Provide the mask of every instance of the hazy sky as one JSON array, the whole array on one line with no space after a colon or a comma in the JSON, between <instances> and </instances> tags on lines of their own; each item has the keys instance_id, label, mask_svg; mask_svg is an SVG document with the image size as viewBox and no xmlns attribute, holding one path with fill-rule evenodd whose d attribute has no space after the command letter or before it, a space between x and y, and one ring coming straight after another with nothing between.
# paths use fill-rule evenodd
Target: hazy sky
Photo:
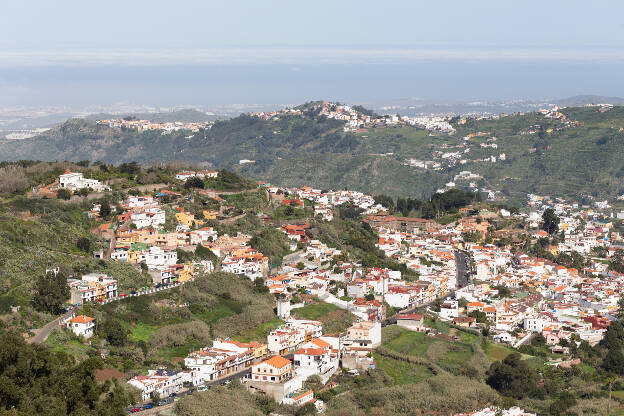
<instances>
[{"instance_id":1,"label":"hazy sky","mask_svg":"<svg viewBox=\"0 0 624 416\"><path fill-rule=\"evenodd\" d=\"M321 91L339 97L369 101L414 97L467 99L538 98L586 93L624 96L621 74L624 64L624 2L616 0L532 0L519 2L482 0L376 1L300 1L112 0L97 2L70 0L6 0L0 6L0 104L91 104L127 101L149 104L302 101ZM362 82L375 83L368 96ZM387 83L387 89L379 88L379 83Z\"/></svg>"}]
</instances>

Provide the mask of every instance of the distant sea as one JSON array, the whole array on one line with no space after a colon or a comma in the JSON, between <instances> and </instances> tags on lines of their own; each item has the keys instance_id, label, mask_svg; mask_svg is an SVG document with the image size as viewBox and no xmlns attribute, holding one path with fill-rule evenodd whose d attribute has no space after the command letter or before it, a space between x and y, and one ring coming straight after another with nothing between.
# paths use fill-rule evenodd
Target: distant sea
<instances>
[{"instance_id":1,"label":"distant sea","mask_svg":"<svg viewBox=\"0 0 624 416\"><path fill-rule=\"evenodd\" d=\"M531 99L539 100L585 94L612 96L624 96L624 62L566 62L544 61L534 62L486 61L423 61L404 64L349 64L263 65L257 64L217 65L97 66L63 66L11 68L0 68L0 106L19 105L104 105L125 102L159 105L193 104L200 105L244 103L248 104L265 103L298 104L309 100L324 99L346 102L385 104L397 100L418 98L440 100L492 100Z\"/></svg>"}]
</instances>

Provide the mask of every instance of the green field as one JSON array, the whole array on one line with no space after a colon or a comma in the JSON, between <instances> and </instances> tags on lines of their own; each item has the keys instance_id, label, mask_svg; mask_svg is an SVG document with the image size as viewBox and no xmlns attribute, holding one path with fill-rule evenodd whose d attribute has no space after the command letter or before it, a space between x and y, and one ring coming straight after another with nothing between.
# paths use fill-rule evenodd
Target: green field
<instances>
[{"instance_id":1,"label":"green field","mask_svg":"<svg viewBox=\"0 0 624 416\"><path fill-rule=\"evenodd\" d=\"M158 350L158 356L163 359L171 361L175 358L183 358L187 356L189 352L193 351L206 346L194 340L192 340L181 346L177 346L164 347Z\"/></svg>"},{"instance_id":2,"label":"green field","mask_svg":"<svg viewBox=\"0 0 624 416\"><path fill-rule=\"evenodd\" d=\"M408 356L424 358L445 368L452 371L456 370L472 357L473 353L473 349L470 343L460 342L454 342L441 338L429 336L423 333L409 331L401 328L399 329L386 327L384 332L392 338L384 342L382 345L391 350ZM467 339L476 340L476 336L473 338L467 337ZM465 334L468 336L472 334Z\"/></svg>"},{"instance_id":3,"label":"green field","mask_svg":"<svg viewBox=\"0 0 624 416\"><path fill-rule=\"evenodd\" d=\"M156 331L156 327L151 325L147 325L142 323L138 323L133 326L131 325L129 326L130 332L129 338L133 341L143 341L147 342L152 334Z\"/></svg>"},{"instance_id":4,"label":"green field","mask_svg":"<svg viewBox=\"0 0 624 416\"><path fill-rule=\"evenodd\" d=\"M252 329L248 330L232 338L240 342L247 342L254 341L262 343L266 343L266 337L270 332L278 327L285 322L277 317L272 320L264 323Z\"/></svg>"},{"instance_id":5,"label":"green field","mask_svg":"<svg viewBox=\"0 0 624 416\"><path fill-rule=\"evenodd\" d=\"M487 357L492 361L498 361L502 360L514 351L511 349L500 345L491 343L492 342L487 342L485 346L484 351Z\"/></svg>"},{"instance_id":6,"label":"green field","mask_svg":"<svg viewBox=\"0 0 624 416\"><path fill-rule=\"evenodd\" d=\"M373 355L375 362L376 368L380 369L386 372L389 376L393 378L396 384L406 384L419 382L432 376L434 374L425 366L409 363L382 356L375 352Z\"/></svg>"},{"instance_id":7,"label":"green field","mask_svg":"<svg viewBox=\"0 0 624 416\"><path fill-rule=\"evenodd\" d=\"M356 317L349 312L341 309L334 305L322 302L319 302L308 305L302 308L299 308L292 311L292 315L300 319L317 320L323 322L324 333L331 334L338 332L343 332L352 324Z\"/></svg>"},{"instance_id":8,"label":"green field","mask_svg":"<svg viewBox=\"0 0 624 416\"><path fill-rule=\"evenodd\" d=\"M294 309L292 313L298 317L302 319L319 320L328 314L341 309L332 304L321 302L313 304L309 305L302 308Z\"/></svg>"}]
</instances>

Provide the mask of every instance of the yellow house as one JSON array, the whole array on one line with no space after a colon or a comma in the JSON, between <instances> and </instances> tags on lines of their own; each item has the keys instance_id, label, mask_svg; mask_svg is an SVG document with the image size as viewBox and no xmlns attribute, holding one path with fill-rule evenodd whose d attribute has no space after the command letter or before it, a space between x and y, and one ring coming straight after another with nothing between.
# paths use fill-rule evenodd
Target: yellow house
<instances>
[{"instance_id":1,"label":"yellow house","mask_svg":"<svg viewBox=\"0 0 624 416\"><path fill-rule=\"evenodd\" d=\"M143 252L139 251L130 250L127 254L127 261L131 263L140 263L142 260L142 253Z\"/></svg>"},{"instance_id":2,"label":"yellow house","mask_svg":"<svg viewBox=\"0 0 624 416\"><path fill-rule=\"evenodd\" d=\"M263 344L253 341L248 344L251 348L255 349L254 350L254 358L260 358L266 356L268 353L268 348L267 344Z\"/></svg>"},{"instance_id":3,"label":"yellow house","mask_svg":"<svg viewBox=\"0 0 624 416\"><path fill-rule=\"evenodd\" d=\"M179 271L178 282L184 282L190 280L194 275L194 266L191 264L185 264L183 269Z\"/></svg>"},{"instance_id":4,"label":"yellow house","mask_svg":"<svg viewBox=\"0 0 624 416\"><path fill-rule=\"evenodd\" d=\"M175 215L176 219L179 223L184 224L189 227L189 228L193 226L193 223L201 224L204 222L199 220L195 220L195 218L193 214L186 212L182 211L184 212L179 212L175 213Z\"/></svg>"},{"instance_id":5,"label":"yellow house","mask_svg":"<svg viewBox=\"0 0 624 416\"><path fill-rule=\"evenodd\" d=\"M203 214L206 220L216 220L219 213L218 211L214 210L205 210L204 209Z\"/></svg>"}]
</instances>

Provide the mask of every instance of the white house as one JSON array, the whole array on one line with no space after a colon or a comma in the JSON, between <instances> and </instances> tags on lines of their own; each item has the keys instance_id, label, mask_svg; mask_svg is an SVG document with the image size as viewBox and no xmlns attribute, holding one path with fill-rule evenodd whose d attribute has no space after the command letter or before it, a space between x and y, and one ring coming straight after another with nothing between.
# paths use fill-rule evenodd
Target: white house
<instances>
[{"instance_id":1,"label":"white house","mask_svg":"<svg viewBox=\"0 0 624 416\"><path fill-rule=\"evenodd\" d=\"M254 345L250 344L246 344L228 340L214 339L212 347L202 349L191 352L184 360L186 366L192 370L191 376L193 385L199 385L241 370L252 364L255 357Z\"/></svg>"},{"instance_id":2,"label":"white house","mask_svg":"<svg viewBox=\"0 0 624 416\"><path fill-rule=\"evenodd\" d=\"M348 329L345 344L360 349L372 349L380 345L381 345L381 322L361 321L355 323L350 327Z\"/></svg>"},{"instance_id":3,"label":"white house","mask_svg":"<svg viewBox=\"0 0 624 416\"><path fill-rule=\"evenodd\" d=\"M110 255L112 260L123 261L127 261L127 250L123 249L115 249Z\"/></svg>"},{"instance_id":4,"label":"white house","mask_svg":"<svg viewBox=\"0 0 624 416\"><path fill-rule=\"evenodd\" d=\"M94 273L82 275L82 279L68 279L67 282L70 288L71 304L83 304L87 302L95 302L95 301L108 299L117 297L118 289L117 281L104 274Z\"/></svg>"},{"instance_id":5,"label":"white house","mask_svg":"<svg viewBox=\"0 0 624 416\"><path fill-rule=\"evenodd\" d=\"M100 192L111 189L109 187L102 184L97 180L93 179L84 178L82 173L67 171L66 170L65 174L59 176L59 187L67 189L73 192L85 188L91 188L93 191Z\"/></svg>"},{"instance_id":6,"label":"white house","mask_svg":"<svg viewBox=\"0 0 624 416\"><path fill-rule=\"evenodd\" d=\"M155 228L158 228L166 222L166 218L165 213L162 209L158 208L149 208L139 212L133 212L130 217L131 222L139 229L145 228L151 226Z\"/></svg>"},{"instance_id":7,"label":"white house","mask_svg":"<svg viewBox=\"0 0 624 416\"><path fill-rule=\"evenodd\" d=\"M145 262L149 269L157 269L167 267L171 267L177 263L177 252L172 250L168 251L156 246L152 246L148 250L144 252L145 256Z\"/></svg>"},{"instance_id":8,"label":"white house","mask_svg":"<svg viewBox=\"0 0 624 416\"><path fill-rule=\"evenodd\" d=\"M330 349L317 347L315 348L302 348L294 352L293 364L294 364L296 374L303 376L306 378L317 374L325 382L333 375L338 366L338 362L337 358L332 360L330 353Z\"/></svg>"},{"instance_id":9,"label":"white house","mask_svg":"<svg viewBox=\"0 0 624 416\"><path fill-rule=\"evenodd\" d=\"M156 370L150 370L147 375L141 375L131 378L128 383L141 390L142 400L145 401L150 400L154 394L158 394L162 398L169 397L172 393L176 393L180 391L182 387L183 381L182 373L180 372L163 369Z\"/></svg>"},{"instance_id":10,"label":"white house","mask_svg":"<svg viewBox=\"0 0 624 416\"><path fill-rule=\"evenodd\" d=\"M454 300L447 300L442 303L439 315L441 319L450 320L459 316L459 306L458 301Z\"/></svg>"},{"instance_id":11,"label":"white house","mask_svg":"<svg viewBox=\"0 0 624 416\"><path fill-rule=\"evenodd\" d=\"M289 380L293 374L293 370L291 361L281 356L277 355L254 365L252 368L251 380L255 381L275 383L280 383Z\"/></svg>"},{"instance_id":12,"label":"white house","mask_svg":"<svg viewBox=\"0 0 624 416\"><path fill-rule=\"evenodd\" d=\"M79 315L75 317L70 319L66 323L67 328L71 329L72 332L78 336L81 336L87 339L91 337L94 334L95 324L94 318L89 317L84 315Z\"/></svg>"}]
</instances>

